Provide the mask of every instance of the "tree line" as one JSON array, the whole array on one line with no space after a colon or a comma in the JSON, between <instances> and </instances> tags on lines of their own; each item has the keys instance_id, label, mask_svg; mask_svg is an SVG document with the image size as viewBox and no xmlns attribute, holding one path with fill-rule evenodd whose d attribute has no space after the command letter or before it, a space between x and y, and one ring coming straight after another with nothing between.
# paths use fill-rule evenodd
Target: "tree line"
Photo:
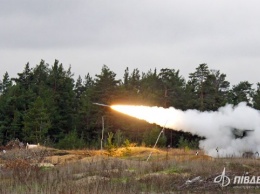
<instances>
[{"instance_id":1,"label":"tree line","mask_svg":"<svg viewBox=\"0 0 260 194\"><path fill-rule=\"evenodd\" d=\"M257 88L253 89L253 84L246 81L242 81L236 85L231 86L225 75L218 70L210 70L207 64L200 64L189 76L188 80L185 80L178 70L165 68L157 71L157 69L141 72L136 68L130 72L129 67L125 69L123 79L116 79L116 74L105 65L101 68L101 73L91 77L88 73L83 79L80 75L75 81L70 67L66 70L57 59L52 66L42 60L35 67L31 68L28 62L25 66L23 72L17 74L17 78L10 78L8 72L4 74L0 86L0 144L5 144L9 141L16 138L31 143L51 144L62 148L79 147L85 147L98 148L101 136L102 126L102 116L105 121L105 134L113 134L113 140L116 145L122 145L125 140L139 144L151 145L155 136L160 132L159 127L121 114L104 107L94 106L93 102L108 104L130 104L169 107L174 107L182 110L195 109L202 111L214 111L228 103L235 105L241 102L245 102L256 109L260 109L260 83L257 83ZM179 140L186 140L190 142L202 138L187 133L165 130L162 145L178 146Z\"/></svg>"}]
</instances>

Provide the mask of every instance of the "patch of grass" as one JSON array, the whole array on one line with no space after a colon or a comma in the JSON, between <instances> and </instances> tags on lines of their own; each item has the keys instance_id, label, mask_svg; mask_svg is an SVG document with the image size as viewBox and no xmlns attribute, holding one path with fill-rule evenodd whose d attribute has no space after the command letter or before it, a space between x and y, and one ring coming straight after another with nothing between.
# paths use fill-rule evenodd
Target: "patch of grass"
<instances>
[{"instance_id":1,"label":"patch of grass","mask_svg":"<svg viewBox=\"0 0 260 194\"><path fill-rule=\"evenodd\" d=\"M169 174L181 174L183 171L183 169L179 167L175 166L172 167L163 171L164 173Z\"/></svg>"}]
</instances>

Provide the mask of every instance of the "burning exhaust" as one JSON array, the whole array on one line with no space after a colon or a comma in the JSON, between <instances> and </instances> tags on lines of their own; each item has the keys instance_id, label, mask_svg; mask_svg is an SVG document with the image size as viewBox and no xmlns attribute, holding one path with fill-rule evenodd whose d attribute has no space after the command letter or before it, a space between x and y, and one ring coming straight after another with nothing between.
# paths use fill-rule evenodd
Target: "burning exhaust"
<instances>
[{"instance_id":1,"label":"burning exhaust","mask_svg":"<svg viewBox=\"0 0 260 194\"><path fill-rule=\"evenodd\" d=\"M227 105L214 112L213 111L203 112L196 110L190 110L184 111L176 109L172 107L168 108L143 106L119 105L115 105L109 106L114 110L139 119L144 120L150 123L159 125L159 126L174 130L189 132L206 138L200 141L200 148L205 150L207 154L214 157L218 156L222 157L233 156L242 156L243 152L251 151L255 152L260 151L260 116L259 111L247 106L246 103L241 103L237 106ZM234 129L240 131L243 135L245 130L251 132L241 138L237 138L234 133ZM218 152L215 150L218 146Z\"/></svg>"}]
</instances>

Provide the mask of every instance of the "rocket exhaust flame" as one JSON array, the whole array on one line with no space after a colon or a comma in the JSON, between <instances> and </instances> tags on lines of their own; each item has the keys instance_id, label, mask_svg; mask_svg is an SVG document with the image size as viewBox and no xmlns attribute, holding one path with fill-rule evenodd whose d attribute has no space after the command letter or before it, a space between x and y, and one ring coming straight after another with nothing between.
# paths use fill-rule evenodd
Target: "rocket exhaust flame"
<instances>
[{"instance_id":1,"label":"rocket exhaust flame","mask_svg":"<svg viewBox=\"0 0 260 194\"><path fill-rule=\"evenodd\" d=\"M144 120L150 123L155 123L161 126L164 126L169 116L169 112L165 109L161 107L154 107L142 106L116 105L112 105L111 108L117 111L125 114L136 118L142 120Z\"/></svg>"},{"instance_id":2,"label":"rocket exhaust flame","mask_svg":"<svg viewBox=\"0 0 260 194\"><path fill-rule=\"evenodd\" d=\"M168 108L158 107L138 106L118 105L112 105L111 108L117 111L142 120L159 125L163 127L175 130L180 130L205 137L205 140L200 140L200 148L205 150L210 156L240 156L247 151L260 152L260 115L259 111L247 106L246 103L241 103L237 106L227 105L214 112L213 111L207 112L201 112L197 110L190 110L184 111L176 109L172 107ZM243 138L236 138L233 132L235 128L242 131L247 130L252 130L248 135ZM218 146L218 151L215 150Z\"/></svg>"}]
</instances>

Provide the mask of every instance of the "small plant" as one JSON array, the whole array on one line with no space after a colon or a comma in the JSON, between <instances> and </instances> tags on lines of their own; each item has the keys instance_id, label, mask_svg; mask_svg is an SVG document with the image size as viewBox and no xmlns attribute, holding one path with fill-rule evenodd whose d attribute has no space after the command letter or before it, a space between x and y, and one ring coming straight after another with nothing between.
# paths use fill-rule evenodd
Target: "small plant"
<instances>
[{"instance_id":1,"label":"small plant","mask_svg":"<svg viewBox=\"0 0 260 194\"><path fill-rule=\"evenodd\" d=\"M116 148L117 147L123 146L122 145L124 142L124 136L121 130L117 130L114 136Z\"/></svg>"},{"instance_id":2,"label":"small plant","mask_svg":"<svg viewBox=\"0 0 260 194\"><path fill-rule=\"evenodd\" d=\"M125 151L123 152L123 156L130 156L131 152L131 149L129 148L131 144L129 140L127 139L126 139L123 144L125 148Z\"/></svg>"},{"instance_id":3,"label":"small plant","mask_svg":"<svg viewBox=\"0 0 260 194\"><path fill-rule=\"evenodd\" d=\"M123 144L125 146L123 147L129 148L130 146L130 141L127 139L126 139Z\"/></svg>"},{"instance_id":4,"label":"small plant","mask_svg":"<svg viewBox=\"0 0 260 194\"><path fill-rule=\"evenodd\" d=\"M115 145L113 144L113 140L114 134L112 132L108 132L108 134L106 148L108 152L109 156L113 156L113 155L115 151Z\"/></svg>"}]
</instances>

